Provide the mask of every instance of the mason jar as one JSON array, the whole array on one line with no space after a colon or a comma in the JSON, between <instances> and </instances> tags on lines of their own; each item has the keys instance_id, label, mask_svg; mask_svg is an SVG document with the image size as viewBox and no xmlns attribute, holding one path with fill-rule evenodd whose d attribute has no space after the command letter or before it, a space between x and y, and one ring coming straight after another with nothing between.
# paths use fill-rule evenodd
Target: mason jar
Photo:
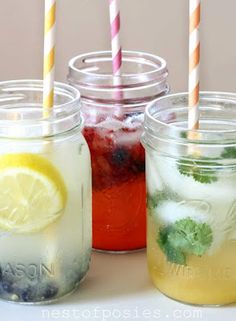
<instances>
[{"instance_id":1,"label":"mason jar","mask_svg":"<svg viewBox=\"0 0 236 321\"><path fill-rule=\"evenodd\" d=\"M166 63L162 58L149 54L140 52L124 51L122 63L122 76L118 77L112 75L112 57L111 52L98 52L83 54L72 59L69 64L68 82L80 90L82 98L82 110L85 120L84 134L90 149L92 160L93 206L93 247L99 250L119 252L125 252L140 249L146 247L146 217L145 184L145 155L144 150L140 142L140 138L143 131L143 122L144 110L148 102L168 92Z\"/></svg>"},{"instance_id":2,"label":"mason jar","mask_svg":"<svg viewBox=\"0 0 236 321\"><path fill-rule=\"evenodd\" d=\"M80 96L77 90L65 84L55 83L55 107L48 111L42 108L43 85L42 81L32 80L15 80L0 83L0 298L4 300L25 303L36 303L53 301L75 290L80 282L84 278L89 266L91 247L91 180L90 157L88 146L81 132L83 122L80 113Z\"/></svg>"},{"instance_id":3,"label":"mason jar","mask_svg":"<svg viewBox=\"0 0 236 321\"><path fill-rule=\"evenodd\" d=\"M148 264L151 277L157 288L166 295L176 300L197 305L222 305L236 302L236 260L235 256L236 248L236 95L231 93L209 92L203 92L200 96L200 129L196 131L188 131L188 94L182 93L171 95L158 99L147 107L145 119L145 131L142 140L146 150L146 162L148 226L148 241L147 248Z\"/></svg>"}]
</instances>

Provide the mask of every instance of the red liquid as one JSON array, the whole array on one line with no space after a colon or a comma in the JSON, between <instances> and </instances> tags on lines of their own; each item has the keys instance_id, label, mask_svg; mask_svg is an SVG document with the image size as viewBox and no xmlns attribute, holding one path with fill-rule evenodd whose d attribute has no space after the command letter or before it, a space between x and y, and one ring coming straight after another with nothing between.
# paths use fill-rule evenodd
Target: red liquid
<instances>
[{"instance_id":1,"label":"red liquid","mask_svg":"<svg viewBox=\"0 0 236 321\"><path fill-rule=\"evenodd\" d=\"M84 134L90 148L92 160L93 192L93 247L96 249L114 251L129 251L146 247L146 215L145 162L145 155L144 150L139 140L142 131L141 124L135 128L122 128L115 131L100 127L85 127Z\"/></svg>"}]
</instances>

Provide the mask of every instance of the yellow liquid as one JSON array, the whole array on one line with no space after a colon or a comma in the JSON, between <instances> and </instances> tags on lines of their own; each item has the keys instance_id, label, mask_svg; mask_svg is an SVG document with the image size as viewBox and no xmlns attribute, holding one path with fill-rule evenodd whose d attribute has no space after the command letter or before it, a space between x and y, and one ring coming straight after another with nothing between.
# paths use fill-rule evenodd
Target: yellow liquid
<instances>
[{"instance_id":1,"label":"yellow liquid","mask_svg":"<svg viewBox=\"0 0 236 321\"><path fill-rule=\"evenodd\" d=\"M153 282L160 291L166 295L176 300L192 304L207 305L223 305L236 302L236 242L229 241L224 243L220 249L213 255L205 255L201 257L192 256L187 258L187 266L178 265L167 261L165 256L159 247L156 241L157 233L156 223L149 216L148 233L148 240L147 251L149 271Z\"/></svg>"}]
</instances>

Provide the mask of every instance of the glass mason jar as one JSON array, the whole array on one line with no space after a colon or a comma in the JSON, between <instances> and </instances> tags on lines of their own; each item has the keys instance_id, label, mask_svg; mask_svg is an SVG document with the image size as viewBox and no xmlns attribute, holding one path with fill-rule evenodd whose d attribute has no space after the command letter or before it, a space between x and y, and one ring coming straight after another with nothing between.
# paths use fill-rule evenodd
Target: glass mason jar
<instances>
[{"instance_id":1,"label":"glass mason jar","mask_svg":"<svg viewBox=\"0 0 236 321\"><path fill-rule=\"evenodd\" d=\"M43 90L42 81L30 80L0 82L0 257L0 299L24 303L36 303L53 301L73 291L84 277L89 266L91 247L91 179L90 156L86 142L81 133L82 121L80 114L80 96L77 90L70 86L59 83L55 83L55 107L50 111L43 111L42 104L42 98Z\"/></svg>"},{"instance_id":2,"label":"glass mason jar","mask_svg":"<svg viewBox=\"0 0 236 321\"><path fill-rule=\"evenodd\" d=\"M93 247L100 250L122 252L140 249L146 246L145 158L144 150L140 142L140 138L143 131L143 123L144 111L147 103L168 92L166 63L162 58L149 54L139 52L123 51L122 77L113 77L112 72L112 63L111 52L98 52L81 55L72 59L69 64L68 82L80 90L82 98L82 110L85 120L84 134L90 149L92 160L93 195Z\"/></svg>"},{"instance_id":3,"label":"glass mason jar","mask_svg":"<svg viewBox=\"0 0 236 321\"><path fill-rule=\"evenodd\" d=\"M236 95L230 93L202 92L200 99L200 131L192 132L187 130L188 108L188 95L184 93L167 96L156 101L149 105L146 111L145 122L145 133L143 137L143 142L146 149L146 164L148 219L148 239L147 250L149 270L152 280L159 290L171 298L188 303L202 305L221 305L236 302L236 260L235 256L236 248Z\"/></svg>"}]
</instances>

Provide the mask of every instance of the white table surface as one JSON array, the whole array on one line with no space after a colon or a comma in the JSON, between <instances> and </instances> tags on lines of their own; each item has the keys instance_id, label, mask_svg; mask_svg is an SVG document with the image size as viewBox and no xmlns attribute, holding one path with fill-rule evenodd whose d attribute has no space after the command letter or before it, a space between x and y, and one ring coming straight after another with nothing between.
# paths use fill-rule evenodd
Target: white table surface
<instances>
[{"instance_id":1,"label":"white table surface","mask_svg":"<svg viewBox=\"0 0 236 321\"><path fill-rule=\"evenodd\" d=\"M236 305L220 308L199 308L181 304L173 301L160 294L152 285L149 279L146 267L145 252L122 255L112 255L96 253L93 254L90 272L78 291L77 292L56 304L44 306L25 306L0 302L0 321L43 321L47 320L70 321L124 321L153 321L157 320L164 321L186 320L197 321L236 321Z\"/></svg>"}]
</instances>

